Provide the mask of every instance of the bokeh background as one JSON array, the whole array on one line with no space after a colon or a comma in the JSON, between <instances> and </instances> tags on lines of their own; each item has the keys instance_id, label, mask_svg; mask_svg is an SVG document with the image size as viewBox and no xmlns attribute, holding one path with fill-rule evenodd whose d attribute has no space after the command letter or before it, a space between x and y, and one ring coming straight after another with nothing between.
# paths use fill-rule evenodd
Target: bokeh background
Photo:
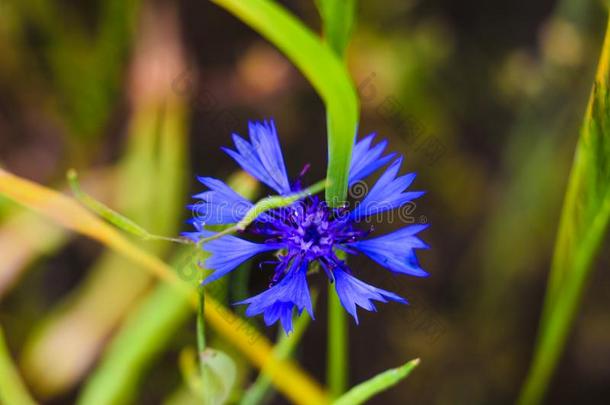
<instances>
[{"instance_id":1,"label":"bokeh background","mask_svg":"<svg viewBox=\"0 0 610 405\"><path fill-rule=\"evenodd\" d=\"M366 281L407 296L411 306L382 305L376 314L362 313L360 326L350 325L350 382L354 384L418 356L423 364L406 380L370 403L465 404L510 404L516 399L531 357L566 182L603 35L605 13L600 1L584 0L490 2L483 0L389 0L359 2L357 24L348 53L348 65L361 96L360 136L373 132L390 141L390 148L405 155L405 168L419 173L415 188L429 191L410 212L410 220L433 225L422 236L433 248L419 255L431 278L395 278L363 259L352 262ZM306 179L312 182L323 177L327 166L324 105L304 78L276 49L228 13L206 0L160 1L100 1L0 0L0 165L10 171L54 188L66 190L65 172L76 167L88 192L155 232L173 236L186 229L188 196L199 189L194 174L226 178L236 171L235 163L219 149L230 144L230 132L246 133L248 120L275 117L290 174L299 172L307 162L313 166ZM8 202L0 199L0 322L29 387L47 404L71 404L106 345L154 282L149 276L88 239L71 234ZM608 246L604 246L547 400L549 404L604 404L610 397L610 318L607 314L610 281ZM178 327L165 351L157 355L136 386L135 404L188 403L176 391L182 384L176 361L181 348L194 342L194 322L189 317ZM323 382L326 344L325 294L320 294L316 321L308 328L297 356L306 369ZM280 1L318 33L321 24L313 1ZM267 274L252 270L249 290L257 293L267 284ZM175 247L151 242L142 244L150 251L168 258ZM253 374L241 360L244 387ZM226 299L230 301L246 293L229 289ZM383 230L401 226L398 222L377 226ZM321 278L313 282L320 291L326 288ZM287 402L278 395L271 403Z\"/></svg>"}]
</instances>

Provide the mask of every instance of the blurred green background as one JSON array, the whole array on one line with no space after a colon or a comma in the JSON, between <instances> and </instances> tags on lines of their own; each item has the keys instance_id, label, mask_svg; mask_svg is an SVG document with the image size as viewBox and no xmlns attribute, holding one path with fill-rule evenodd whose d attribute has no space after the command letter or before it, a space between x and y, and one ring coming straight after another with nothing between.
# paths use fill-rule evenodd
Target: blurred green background
<instances>
[{"instance_id":1,"label":"blurred green background","mask_svg":"<svg viewBox=\"0 0 610 405\"><path fill-rule=\"evenodd\" d=\"M489 2L482 0L390 0L381 2L361 1L347 60L361 97L360 137L373 131L390 141L390 149L405 154L406 170L419 172L415 188L429 190L412 212L413 220L432 223L424 238L433 248L419 255L431 278L394 278L362 259L352 264L369 282L408 297L410 306L382 305L376 314L362 313L360 326L350 327L350 383L357 383L413 357L423 362L405 382L375 398L371 403L464 404L509 404L515 400L530 361L566 183L603 36L605 13L600 2L585 0ZM275 117L289 172L298 173L305 163L313 164L308 181L323 179L326 168L326 126L323 103L298 71L272 46L231 15L207 1L100 1L0 0L0 165L9 171L57 189L65 189L65 171L74 166L80 173L86 190L157 234L175 235L189 227L183 223L191 213L183 207L198 188L194 174L226 178L236 171L235 163L218 148L230 144L230 132L246 133L247 120ZM0 320L27 384L45 404L72 404L108 342L152 286L152 278L93 242L67 232L8 202L0 199ZM548 404L604 404L610 396L610 337L608 256L602 253L584 296L583 305L549 393ZM131 399L137 404L188 403L177 365L179 349L195 341L194 325L186 315L177 318L166 345L143 366ZM321 381L324 377L326 327L324 294L320 294L316 319L307 330L298 354L301 364ZM321 22L313 1L280 1L316 32ZM172 245L146 242L141 245L155 254L170 258ZM250 292L261 291L268 282L264 273L251 271ZM231 302L246 293L230 286L225 299ZM242 358L240 379L246 383L253 375ZM401 224L379 225L390 230ZM277 395L271 403L286 403ZM223 347L239 361L239 355Z\"/></svg>"}]
</instances>

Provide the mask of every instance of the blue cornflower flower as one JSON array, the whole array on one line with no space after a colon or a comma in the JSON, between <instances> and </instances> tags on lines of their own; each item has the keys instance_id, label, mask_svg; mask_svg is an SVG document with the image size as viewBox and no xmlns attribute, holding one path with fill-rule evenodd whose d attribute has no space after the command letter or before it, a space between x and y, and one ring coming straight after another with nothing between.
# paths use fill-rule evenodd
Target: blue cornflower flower
<instances>
[{"instance_id":1,"label":"blue cornflower flower","mask_svg":"<svg viewBox=\"0 0 610 405\"><path fill-rule=\"evenodd\" d=\"M362 253L394 273L423 277L428 274L420 267L414 249L427 249L427 245L416 235L428 225L410 225L388 234L370 238L371 229L361 229L358 225L359 221L386 211L396 209L424 194L419 191L406 191L416 177L414 173L398 176L403 159L392 154L383 155L388 143L384 141L372 146L375 135L371 134L355 144L349 175L350 187L394 160L373 186L365 198L351 211L346 207L330 208L316 196L309 196L290 205L265 212L246 228L243 233L255 236L263 242L257 243L227 234L203 244L202 248L210 254L204 265L213 271L204 281L204 285L222 277L258 253L276 251L275 267L268 290L236 304L247 304L246 315L251 316L263 314L266 325L272 325L279 320L286 332L292 331L292 319L295 309L299 315L305 310L314 317L307 279L308 272L316 262L334 285L341 303L358 324L357 306L369 311L376 311L374 301L408 303L405 299L393 293L370 285L356 278L340 252L352 254ZM224 149L242 168L281 195L289 195L302 190L301 183L303 172L294 182L289 181L274 121L249 123L250 142L235 134L233 138L236 150ZM253 205L220 180L199 176L200 181L208 190L193 197L199 201L190 207L198 214L190 221L197 230L183 234L196 242L215 234L204 229L205 225L233 224L239 222Z\"/></svg>"}]
</instances>

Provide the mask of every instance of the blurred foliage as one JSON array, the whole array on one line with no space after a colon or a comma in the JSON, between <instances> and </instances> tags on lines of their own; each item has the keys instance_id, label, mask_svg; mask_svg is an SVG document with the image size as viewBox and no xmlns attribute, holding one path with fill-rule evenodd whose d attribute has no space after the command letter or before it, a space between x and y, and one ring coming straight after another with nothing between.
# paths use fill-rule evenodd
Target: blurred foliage
<instances>
[{"instance_id":1,"label":"blurred foliage","mask_svg":"<svg viewBox=\"0 0 610 405\"><path fill-rule=\"evenodd\" d=\"M607 275L608 250L603 243L607 187L606 96L603 84L596 85L587 120L577 140L603 35L604 9L598 2L569 0L508 3L400 0L356 4L357 25L336 11L337 1L280 1L303 22L242 12L245 2L199 1L170 2L9 0L0 4L0 167L55 189L64 189L65 169L76 167L87 192L153 232L173 237L184 228L190 171L226 178L235 168L217 149L228 144L231 131L243 132L247 120L275 116L291 173L312 162L311 182L324 177L327 149L323 103L314 92L322 90L326 104L341 84L317 42L317 33L337 51L353 36L344 58L356 85L361 107L358 136L374 131L390 141L390 148L405 155L408 169L418 171L418 187L429 191L410 216L432 223L425 239L434 247L421 258L432 277L425 280L395 280L356 258L353 264L372 280L409 298L410 308L385 307L376 314L365 314L359 327L349 327L350 386L406 359L423 358L421 366L402 383L372 399L370 403L428 403L435 404L514 403L530 365L549 267L554 268L535 355L549 359L538 381L544 381L556 362L557 374L548 387L548 403L606 403L610 373L601 360L608 356ZM116 253L101 249L2 198L0 202L0 316L9 351L34 396L55 403L198 403L179 374L179 352L195 342L191 302L169 285L154 285L153 277ZM270 394L269 380L283 377L252 374L250 346L236 347L222 326L208 336L211 346L228 354L237 364L236 385L230 401L255 397L252 403L283 403ZM326 322L322 315L309 325L293 355L317 380L324 380ZM267 287L264 272L246 267L215 287L212 295L225 305ZM181 265L184 252L165 243L135 241L140 249ZM318 71L297 70L268 41L303 65L316 62ZM255 27L254 32L216 4L230 5ZM353 102L346 89L335 102L337 112ZM258 330L255 320L240 327L245 340ZM296 37L277 35L276 28L310 32ZM344 140L356 116L350 113L342 124ZM58 219L57 208L41 207L50 217ZM254 192L251 181L243 180L244 190ZM577 317L574 303L581 301L583 310ZM334 20L333 35L322 31ZM329 303L321 296L319 314ZM279 338L278 350L292 340ZM272 2L248 1L263 8ZM571 175L569 165L579 140ZM334 149L347 156L347 149L337 145ZM582 295L586 278L594 279ZM399 225L379 225L380 231Z\"/></svg>"},{"instance_id":2,"label":"blurred foliage","mask_svg":"<svg viewBox=\"0 0 610 405\"><path fill-rule=\"evenodd\" d=\"M133 36L133 30L138 14L140 2L114 0L99 2L94 15L86 15L87 9L66 7L61 3L44 0L26 0L3 3L3 12L8 12L11 17L12 38L16 43L10 48L24 53L16 62L15 68L22 64L21 78L26 83L33 78L24 75L36 75L37 83L45 81L48 87L44 91L68 126L70 135L87 138L100 136L118 98Z\"/></svg>"},{"instance_id":3,"label":"blurred foliage","mask_svg":"<svg viewBox=\"0 0 610 405\"><path fill-rule=\"evenodd\" d=\"M12 360L4 338L3 330L0 327L0 399L3 403L10 404L19 404L26 405L35 404L20 376L18 371Z\"/></svg>"},{"instance_id":4,"label":"blurred foliage","mask_svg":"<svg viewBox=\"0 0 610 405\"><path fill-rule=\"evenodd\" d=\"M585 283L593 267L593 262L606 234L610 216L610 24L604 42L595 81L575 156L565 201L547 289L537 345L532 366L520 400L520 404L532 404L541 402L567 339L570 327L577 312L580 298L584 292Z\"/></svg>"}]
</instances>

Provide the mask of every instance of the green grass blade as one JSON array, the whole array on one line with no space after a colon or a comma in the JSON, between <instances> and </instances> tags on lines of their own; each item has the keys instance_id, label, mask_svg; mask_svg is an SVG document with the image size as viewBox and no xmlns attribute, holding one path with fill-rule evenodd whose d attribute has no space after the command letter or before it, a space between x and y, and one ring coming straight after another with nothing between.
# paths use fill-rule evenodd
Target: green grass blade
<instances>
[{"instance_id":1,"label":"green grass blade","mask_svg":"<svg viewBox=\"0 0 610 405\"><path fill-rule=\"evenodd\" d=\"M327 178L326 198L330 205L337 205L346 199L348 174L357 126L359 111L357 94L346 68L330 47L322 42L319 38L292 15L274 2L267 0L213 0L213 2L228 10L266 38L276 46L296 65L317 91L325 103L328 115L329 135L328 143L329 159Z\"/></svg>"},{"instance_id":2,"label":"green grass blade","mask_svg":"<svg viewBox=\"0 0 610 405\"><path fill-rule=\"evenodd\" d=\"M305 311L301 316L296 319L294 330L290 335L286 335L281 329L279 332L280 336L279 341L274 348L274 353L278 358L285 359L290 358L301 340L305 331L312 320ZM239 403L241 405L257 405L263 403L271 392L272 386L271 379L265 374L264 369L252 385L244 394ZM314 303L315 306L315 297L313 297Z\"/></svg>"},{"instance_id":3,"label":"green grass blade","mask_svg":"<svg viewBox=\"0 0 610 405\"><path fill-rule=\"evenodd\" d=\"M348 386L349 348L348 332L349 328L347 316L333 285L329 285L328 290L328 328L326 378L331 396L335 398L344 393Z\"/></svg>"},{"instance_id":4,"label":"green grass blade","mask_svg":"<svg viewBox=\"0 0 610 405\"><path fill-rule=\"evenodd\" d=\"M30 395L17 371L16 367L11 359L9 351L4 338L2 328L0 328L0 403L10 405L32 405L37 404Z\"/></svg>"},{"instance_id":5,"label":"green grass blade","mask_svg":"<svg viewBox=\"0 0 610 405\"><path fill-rule=\"evenodd\" d=\"M133 221L111 209L101 202L95 199L83 191L80 186L77 173L74 169L70 169L66 175L68 182L75 197L85 206L120 229L143 239L148 239L150 235L149 232Z\"/></svg>"},{"instance_id":6,"label":"green grass blade","mask_svg":"<svg viewBox=\"0 0 610 405\"><path fill-rule=\"evenodd\" d=\"M606 34L596 77L578 144L570 177L562 214L540 327L537 345L531 367L519 401L520 404L537 404L541 402L566 342L569 330L575 316L586 281L591 270L594 258L600 247L607 229L610 217L610 101L609 97L610 29Z\"/></svg>"},{"instance_id":7,"label":"green grass blade","mask_svg":"<svg viewBox=\"0 0 610 405\"><path fill-rule=\"evenodd\" d=\"M342 396L335 401L332 405L357 405L363 403L375 395L395 385L408 376L413 370L420 363L420 359L414 359L400 367L388 370L362 383L355 386Z\"/></svg>"},{"instance_id":8,"label":"green grass blade","mask_svg":"<svg viewBox=\"0 0 610 405\"><path fill-rule=\"evenodd\" d=\"M317 0L316 4L322 19L324 30L324 36L335 53L341 57L344 57L346 49L350 39L354 23L356 10L356 0Z\"/></svg>"}]
</instances>

